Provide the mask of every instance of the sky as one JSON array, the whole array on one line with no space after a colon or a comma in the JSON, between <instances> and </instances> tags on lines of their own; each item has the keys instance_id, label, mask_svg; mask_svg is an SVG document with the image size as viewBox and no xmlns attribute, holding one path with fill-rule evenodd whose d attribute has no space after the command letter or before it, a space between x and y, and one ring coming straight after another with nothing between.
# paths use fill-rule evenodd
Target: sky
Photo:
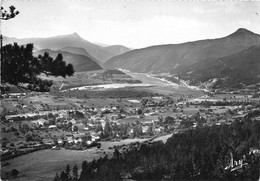
<instances>
[{"instance_id":1,"label":"sky","mask_svg":"<svg viewBox=\"0 0 260 181\"><path fill-rule=\"evenodd\" d=\"M189 1L181 0L179 1L165 0L69 0L2 0L2 5L6 10L10 5L14 5L21 13L13 19L1 22L1 33L6 36L20 38L43 37L49 37L77 32L83 38L91 42L96 42L111 45L116 45L118 44L133 48L140 48L154 45L165 44L174 44L203 39L212 39L226 36L234 32L239 28L245 28L256 33L260 34L260 1L207 1L203 0L195 1Z\"/></svg>"}]
</instances>

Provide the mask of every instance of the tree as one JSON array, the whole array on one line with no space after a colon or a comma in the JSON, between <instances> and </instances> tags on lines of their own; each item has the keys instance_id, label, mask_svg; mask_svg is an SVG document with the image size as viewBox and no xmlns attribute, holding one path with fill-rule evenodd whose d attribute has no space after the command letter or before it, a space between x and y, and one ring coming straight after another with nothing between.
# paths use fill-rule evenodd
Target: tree
<instances>
[{"instance_id":1,"label":"tree","mask_svg":"<svg viewBox=\"0 0 260 181\"><path fill-rule=\"evenodd\" d=\"M70 178L70 173L71 169L69 164L67 164L66 169L66 174L67 178Z\"/></svg>"},{"instance_id":2,"label":"tree","mask_svg":"<svg viewBox=\"0 0 260 181\"><path fill-rule=\"evenodd\" d=\"M95 128L95 132L97 132L97 133L101 131L102 133L103 129L101 124L98 124Z\"/></svg>"},{"instance_id":3,"label":"tree","mask_svg":"<svg viewBox=\"0 0 260 181\"><path fill-rule=\"evenodd\" d=\"M76 132L78 131L78 126L73 126L73 131Z\"/></svg>"},{"instance_id":4,"label":"tree","mask_svg":"<svg viewBox=\"0 0 260 181\"><path fill-rule=\"evenodd\" d=\"M112 131L110 124L108 120L107 119L105 124L104 131L104 136L106 137L110 136L110 135Z\"/></svg>"},{"instance_id":5,"label":"tree","mask_svg":"<svg viewBox=\"0 0 260 181\"><path fill-rule=\"evenodd\" d=\"M58 54L55 60L50 57L48 53L45 53L44 56L39 55L38 57L33 57L33 44L28 44L24 46L20 46L15 43L12 45L10 44L3 47L2 44L2 34L0 38L1 42L1 89L4 91L10 89L9 85L15 86L22 90L22 88L24 89L36 91L50 91L50 87L52 86L52 81L48 80L44 80L38 77L42 73L48 76L61 76L65 78L67 76L72 76L74 73L74 69L72 64L67 65L63 60L62 54ZM0 20L8 20L16 17L19 13L14 6L10 6L8 13L2 6L1 9Z\"/></svg>"},{"instance_id":6,"label":"tree","mask_svg":"<svg viewBox=\"0 0 260 181\"><path fill-rule=\"evenodd\" d=\"M19 14L19 10L18 12L14 6L10 6L9 9L10 12L7 12L2 6L1 8L1 12L0 19L3 20L8 20L12 18L13 18Z\"/></svg>"},{"instance_id":7,"label":"tree","mask_svg":"<svg viewBox=\"0 0 260 181\"><path fill-rule=\"evenodd\" d=\"M165 117L164 123L167 124L175 123L174 122L174 118L170 116L166 116L168 117Z\"/></svg>"},{"instance_id":8,"label":"tree","mask_svg":"<svg viewBox=\"0 0 260 181\"><path fill-rule=\"evenodd\" d=\"M139 137L142 132L142 130L141 126L137 125L136 124L133 128L133 137Z\"/></svg>"},{"instance_id":9,"label":"tree","mask_svg":"<svg viewBox=\"0 0 260 181\"><path fill-rule=\"evenodd\" d=\"M141 115L142 113L142 109L138 109L137 112L138 115Z\"/></svg>"},{"instance_id":10,"label":"tree","mask_svg":"<svg viewBox=\"0 0 260 181\"><path fill-rule=\"evenodd\" d=\"M17 176L19 173L20 172L16 169L12 169L11 172L12 177L13 176Z\"/></svg>"},{"instance_id":11,"label":"tree","mask_svg":"<svg viewBox=\"0 0 260 181\"><path fill-rule=\"evenodd\" d=\"M153 126L152 125L149 125L147 132L147 135L148 133L151 137L152 136L154 135Z\"/></svg>"},{"instance_id":12,"label":"tree","mask_svg":"<svg viewBox=\"0 0 260 181\"><path fill-rule=\"evenodd\" d=\"M66 63L63 59L62 55L59 53L55 59L51 58L47 52L43 56L33 57L33 44L21 45L21 46L16 43L12 44L5 45L2 49L2 83L9 88L8 84L15 86L19 88L35 91L49 91L52 85L52 81L39 78L39 75L44 74L47 76L61 76L65 78L68 76L72 76L74 72L73 67L71 64L66 65Z\"/></svg>"},{"instance_id":13,"label":"tree","mask_svg":"<svg viewBox=\"0 0 260 181\"><path fill-rule=\"evenodd\" d=\"M71 130L73 125L72 122L69 122L67 125L67 130Z\"/></svg>"},{"instance_id":14,"label":"tree","mask_svg":"<svg viewBox=\"0 0 260 181\"><path fill-rule=\"evenodd\" d=\"M58 172L57 172L53 180L54 181L60 181L59 175Z\"/></svg>"},{"instance_id":15,"label":"tree","mask_svg":"<svg viewBox=\"0 0 260 181\"><path fill-rule=\"evenodd\" d=\"M78 164L74 165L72 172L73 172L73 178L74 180L78 180L78 169L77 165Z\"/></svg>"},{"instance_id":16,"label":"tree","mask_svg":"<svg viewBox=\"0 0 260 181\"><path fill-rule=\"evenodd\" d=\"M118 160L120 157L120 153L118 149L117 148L114 150L113 157L114 159Z\"/></svg>"},{"instance_id":17,"label":"tree","mask_svg":"<svg viewBox=\"0 0 260 181\"><path fill-rule=\"evenodd\" d=\"M63 170L60 175L60 180L64 181L68 179L67 175Z\"/></svg>"},{"instance_id":18,"label":"tree","mask_svg":"<svg viewBox=\"0 0 260 181\"><path fill-rule=\"evenodd\" d=\"M14 6L10 6L9 9L10 12L8 12L2 7L1 6L0 20L8 20L15 17L15 16L19 14L19 11L15 10L16 8ZM2 61L2 49L3 45L2 47L3 37L1 33L0 38L0 42L1 40L0 45L1 50L0 52L1 56L0 61L1 59L1 73L0 71L1 76L2 77L3 70ZM2 83L2 79L1 77L0 88L2 89L3 88Z\"/></svg>"}]
</instances>

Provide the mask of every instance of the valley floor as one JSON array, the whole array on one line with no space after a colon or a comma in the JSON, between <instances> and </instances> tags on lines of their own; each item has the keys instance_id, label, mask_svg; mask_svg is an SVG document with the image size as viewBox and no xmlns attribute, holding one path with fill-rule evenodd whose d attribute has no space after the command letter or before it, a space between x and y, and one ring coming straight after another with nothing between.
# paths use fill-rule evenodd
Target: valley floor
<instances>
[{"instance_id":1,"label":"valley floor","mask_svg":"<svg viewBox=\"0 0 260 181\"><path fill-rule=\"evenodd\" d=\"M19 170L19 176L9 179L19 181L40 181L53 179L56 173L63 171L68 163L73 167L76 163L80 169L83 160L91 161L107 155L111 156L117 146L128 145L134 142L143 142L149 140L156 141L160 140L164 142L175 133L194 128L198 126L208 126L224 124L229 124L239 117L243 117L254 108L250 101L255 102L260 99L250 98L244 94L239 95L227 94L218 94L207 96L200 90L178 85L170 82L143 74L129 73L134 79L141 80L145 86L139 86L135 88L113 89L110 87L106 90L93 91L89 90L73 91L64 92L57 94L44 94L24 96L19 97L15 96L4 99L2 113L9 114L1 123L3 133L1 133L1 152L14 153L22 147L31 149L34 145L45 144L44 140L61 148L57 150L49 149L37 151L19 156L11 159L7 159L1 163L2 166L1 173L8 172L13 169ZM101 144L100 148L96 147L88 148L84 147L83 138L76 139L83 135L89 137L88 140L98 137L97 141L92 142ZM111 125L109 136L100 140L108 121ZM38 136L41 140L31 140ZM101 125L103 131L98 131ZM73 150L75 147L82 150ZM32 142L32 147L28 144Z\"/></svg>"}]
</instances>

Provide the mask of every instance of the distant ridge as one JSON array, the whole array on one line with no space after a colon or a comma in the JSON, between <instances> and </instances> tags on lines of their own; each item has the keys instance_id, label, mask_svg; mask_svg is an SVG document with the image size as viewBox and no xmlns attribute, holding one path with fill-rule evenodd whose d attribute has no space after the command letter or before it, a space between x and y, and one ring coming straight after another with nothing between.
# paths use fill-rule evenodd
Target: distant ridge
<instances>
[{"instance_id":1,"label":"distant ridge","mask_svg":"<svg viewBox=\"0 0 260 181\"><path fill-rule=\"evenodd\" d=\"M90 55L85 49L76 47L66 47L61 49L60 50L60 51L64 51L76 54L83 55L90 58L92 60L99 64L101 64L101 62L100 62Z\"/></svg>"},{"instance_id":2,"label":"distant ridge","mask_svg":"<svg viewBox=\"0 0 260 181\"><path fill-rule=\"evenodd\" d=\"M221 88L225 87L234 88L241 88L242 85L248 85L260 82L260 45L257 45L244 50L232 55L212 60L208 59L195 63L185 70L176 75L180 78L188 81L192 84L198 84L209 81L215 79L219 80L214 84L214 88Z\"/></svg>"},{"instance_id":3,"label":"distant ridge","mask_svg":"<svg viewBox=\"0 0 260 181\"><path fill-rule=\"evenodd\" d=\"M106 62L105 62L104 66L108 68L121 68L129 70L135 72L151 72L155 73L168 72L174 74L178 73L195 63L207 59L211 59L213 60L217 58L228 56L249 48L253 46L260 45L260 35L243 28L239 28L238 30L231 34L227 36L221 38L205 40L201 40L197 41L184 43L180 44L160 45L129 51L123 54L113 57Z\"/></svg>"},{"instance_id":4,"label":"distant ridge","mask_svg":"<svg viewBox=\"0 0 260 181\"><path fill-rule=\"evenodd\" d=\"M60 53L63 55L63 59L66 63L70 63L74 66L74 70L78 72L87 71L99 70L103 68L102 67L89 57L83 55L72 53L65 51L59 51L61 50L56 51L48 49L41 49L43 50L35 51L34 54L36 56L41 54L42 56L45 52L49 53L50 56L54 58Z\"/></svg>"},{"instance_id":5,"label":"distant ridge","mask_svg":"<svg viewBox=\"0 0 260 181\"><path fill-rule=\"evenodd\" d=\"M114 45L110 46L104 47L106 48L104 49L114 54L119 54L117 53L122 54L131 50L131 49L128 48L124 46L120 45Z\"/></svg>"},{"instance_id":6,"label":"distant ridge","mask_svg":"<svg viewBox=\"0 0 260 181\"><path fill-rule=\"evenodd\" d=\"M45 49L49 49L57 51L68 47L82 48L98 62L102 63L114 56L115 56L127 51L127 50L126 46L122 51L123 46L117 48L110 49L112 48L104 47L100 46L90 42L82 38L79 34L75 32L75 33L65 35L61 35L52 37L44 38L27 38L21 39L5 37L5 35L3 39L3 44L7 44L11 43L16 42L19 44L22 44L33 43L36 49L38 50Z\"/></svg>"}]
</instances>

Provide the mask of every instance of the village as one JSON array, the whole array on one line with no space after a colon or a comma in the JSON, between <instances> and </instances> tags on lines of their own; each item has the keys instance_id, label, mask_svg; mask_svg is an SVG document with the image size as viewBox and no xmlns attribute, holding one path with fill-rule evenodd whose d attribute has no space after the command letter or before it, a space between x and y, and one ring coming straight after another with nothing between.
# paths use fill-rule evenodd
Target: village
<instances>
[{"instance_id":1,"label":"village","mask_svg":"<svg viewBox=\"0 0 260 181\"><path fill-rule=\"evenodd\" d=\"M2 103L6 115L1 117L1 154L2 160L7 160L24 154L43 149L54 149L88 150L93 147L105 152L100 141L104 142L118 142L125 139L132 139L134 143L136 138L147 140L152 140L156 138L181 132L198 127L226 124L230 124L237 119L241 119L252 112L257 115L255 119L260 120L259 111L257 104L258 99L255 95L243 93L225 92L211 92L200 98L194 98L190 95L186 96L182 95L178 98L173 98L169 96L140 97L132 98L82 99L71 96L67 97L48 94L33 93L29 94L12 94L6 95Z\"/></svg>"}]
</instances>

